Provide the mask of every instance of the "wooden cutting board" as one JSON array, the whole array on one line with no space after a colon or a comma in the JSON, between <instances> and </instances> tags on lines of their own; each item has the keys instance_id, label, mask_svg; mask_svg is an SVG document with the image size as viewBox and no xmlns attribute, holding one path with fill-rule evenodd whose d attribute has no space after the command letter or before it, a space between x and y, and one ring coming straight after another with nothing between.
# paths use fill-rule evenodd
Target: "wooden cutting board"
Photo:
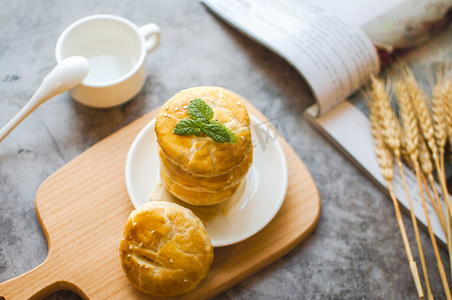
<instances>
[{"instance_id":1,"label":"wooden cutting board","mask_svg":"<svg viewBox=\"0 0 452 300\"><path fill-rule=\"evenodd\" d=\"M152 297L136 291L123 274L119 257L119 244L125 223L130 213L134 208L127 193L125 182L125 167L126 157L133 140L142 128L157 115L158 108L98 143L64 166L43 182L36 195L36 211L47 239L49 252L45 261L33 270L0 284L0 300L9 300L38 299L63 289L71 290L85 299L152 299ZM272 221L256 235L235 245L214 249L214 261L208 275L196 289L181 298L188 299L203 299L210 298L233 286L242 280L284 255L309 235L317 224L320 213L320 198L315 184L310 174L296 153L282 138L278 137L285 152L289 175L288 191L281 209ZM265 118L252 104L246 103L249 112L264 122Z\"/></svg>"}]
</instances>

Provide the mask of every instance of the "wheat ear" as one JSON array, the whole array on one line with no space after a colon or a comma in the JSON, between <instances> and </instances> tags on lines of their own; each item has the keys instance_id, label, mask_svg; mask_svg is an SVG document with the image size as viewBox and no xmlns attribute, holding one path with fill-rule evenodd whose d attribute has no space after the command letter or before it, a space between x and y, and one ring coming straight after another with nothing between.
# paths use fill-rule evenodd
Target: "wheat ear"
<instances>
[{"instance_id":1,"label":"wheat ear","mask_svg":"<svg viewBox=\"0 0 452 300\"><path fill-rule=\"evenodd\" d=\"M452 213L452 207L451 207L448 195L447 187L445 184L445 180L440 163L439 151L435 137L435 132L432 118L430 114L429 109L426 102L426 98L422 90L418 86L413 74L408 71L407 73L406 80L408 87L409 94L415 108L416 113L418 120L419 125L421 129L422 134L430 150L440 182L443 194L444 199L449 201L446 201L449 212L449 214Z\"/></svg>"},{"instance_id":2,"label":"wheat ear","mask_svg":"<svg viewBox=\"0 0 452 300\"><path fill-rule=\"evenodd\" d=\"M448 234L449 256L451 271L452 272L452 224L452 207L450 201L446 182L444 157L445 153L445 146L447 142L447 123L445 109L450 96L449 94L450 90L444 81L444 78L440 77L437 84L434 89L433 100L433 108L432 113L435 126L435 137L436 137L439 150L440 160L440 171L441 176L439 176L442 180L442 185L444 185L444 190L446 194L442 196L448 209L448 214L446 217L449 221ZM444 76L444 74L436 74L440 75ZM434 120L438 117L438 121Z\"/></svg>"},{"instance_id":3,"label":"wheat ear","mask_svg":"<svg viewBox=\"0 0 452 300\"><path fill-rule=\"evenodd\" d=\"M436 165L437 161L439 166L438 148L435 140L435 136L433 122L427 105L426 98L423 91L419 88L413 74L408 71L406 78L406 82L410 98L413 103L419 124L422 134L425 139L430 150L432 154L433 159Z\"/></svg>"},{"instance_id":4,"label":"wheat ear","mask_svg":"<svg viewBox=\"0 0 452 300\"><path fill-rule=\"evenodd\" d=\"M448 128L447 115L448 108L451 95L449 95L450 90L450 83L446 82L443 77L443 72L437 72L437 83L434 88L433 92L432 105L432 115L434 127L434 131L438 147L440 163L440 171L443 177L445 177L445 164L444 160L445 152L445 148L447 141L448 134L447 133ZM442 206L440 200L438 205L442 211Z\"/></svg>"},{"instance_id":5,"label":"wheat ear","mask_svg":"<svg viewBox=\"0 0 452 300\"><path fill-rule=\"evenodd\" d=\"M444 85L446 91L446 95L447 95L444 102L445 115L446 129L450 146L452 147L452 82L450 79L446 79Z\"/></svg>"},{"instance_id":6,"label":"wheat ear","mask_svg":"<svg viewBox=\"0 0 452 300\"><path fill-rule=\"evenodd\" d=\"M401 153L400 149L401 145L401 138L402 130L393 110L391 107L388 94L385 89L383 82L373 77L372 80L372 86L374 90L374 95L377 96L375 101L379 108L379 122L381 127L385 142L393 153L395 157L402 179L404 187L407 197L410 209L410 214L414 230L423 272L428 298L432 299L432 295L429 281L427 268L418 226L412 203L412 201L406 181L401 158ZM407 125L411 127L405 129L409 136L405 141L407 143L417 143L417 138L413 138L413 135L417 136L417 127L412 125L416 123L411 121ZM411 160L417 161L417 144L412 145L414 146L409 146L412 152L410 153ZM402 92L404 92L404 101L409 101L408 95L405 88Z\"/></svg>"},{"instance_id":7,"label":"wheat ear","mask_svg":"<svg viewBox=\"0 0 452 300\"><path fill-rule=\"evenodd\" d=\"M396 91L398 92L397 97L401 113L401 118L404 125L405 147L408 153L411 153L410 161L414 164L413 162L417 162L419 155L419 133L417 120L415 110L412 103L409 98L408 91L402 81L398 81ZM425 147L425 141L421 148L421 165L424 173L428 176L430 183L434 189L435 199L429 196L432 200L431 202L442 224L444 232L446 232L444 217L444 214L434 182L433 175L433 168L428 151ZM438 101L435 101L437 114L436 115L436 123L445 125L442 121L445 119L438 110L441 110ZM444 148L446 134L438 135L442 140L441 144ZM445 126L440 125L437 127L445 129ZM421 141L423 142L422 136Z\"/></svg>"},{"instance_id":8,"label":"wheat ear","mask_svg":"<svg viewBox=\"0 0 452 300\"><path fill-rule=\"evenodd\" d=\"M447 299L451 299L450 291L447 280L446 275L438 249L435 237L433 233L423 191L420 168L418 160L419 152L418 148L419 144L419 135L417 122L415 113L410 100L406 86L404 85L402 81L398 81L396 85L396 94L399 105L401 118L403 127L403 133L405 142L404 144L410 156L410 159L413 164L415 171L421 198L426 218L430 237L437 261L438 268L441 278L443 286Z\"/></svg>"},{"instance_id":9,"label":"wheat ear","mask_svg":"<svg viewBox=\"0 0 452 300\"><path fill-rule=\"evenodd\" d=\"M450 146L452 147L452 80L451 76L452 66L452 62L448 61L441 66L440 70L436 72L437 78L441 78L436 82L441 82L443 87L444 91L443 95L445 96L443 104L444 106L444 112L446 132L447 134Z\"/></svg>"},{"instance_id":10,"label":"wheat ear","mask_svg":"<svg viewBox=\"0 0 452 300\"><path fill-rule=\"evenodd\" d=\"M449 196L444 174L440 164L439 152L435 138L433 122L430 115L429 109L426 102L426 98L422 90L418 86L413 74L409 71L407 71L406 80L410 97L414 105L419 124L424 138L430 150L441 186L443 197L447 207L446 220L446 229L447 244L452 246L451 217L452 208L450 203ZM449 258L451 262L450 268L452 272L452 248L449 246Z\"/></svg>"},{"instance_id":11,"label":"wheat ear","mask_svg":"<svg viewBox=\"0 0 452 300\"><path fill-rule=\"evenodd\" d=\"M434 132L438 148L440 162L441 172L444 173L444 160L445 146L447 142L447 127L445 112L445 108L447 96L447 90L442 78L441 78L440 74L437 74L438 81L433 90L432 107L432 116L434 128Z\"/></svg>"},{"instance_id":12,"label":"wheat ear","mask_svg":"<svg viewBox=\"0 0 452 300\"><path fill-rule=\"evenodd\" d=\"M393 165L393 159L390 151L385 144L379 123L379 109L375 101L369 103L369 108L370 112L369 117L371 129L375 144L374 150L379 164L381 173L386 182L387 188L394 206L396 217L407 257L419 298L423 298L424 295L416 263L413 258L406 231L402 218L398 202L394 194L392 182L394 176ZM379 96L375 94L375 90L371 89L371 95L374 99Z\"/></svg>"},{"instance_id":13,"label":"wheat ear","mask_svg":"<svg viewBox=\"0 0 452 300\"><path fill-rule=\"evenodd\" d=\"M418 86L416 80L411 72L407 70L406 82L407 82L409 94L415 108L422 134L430 150L439 179L443 195L448 211L448 216L450 217L452 210L445 181L445 177L442 171L439 155L439 150L435 138L435 132L432 119L430 115L425 96L421 89ZM450 233L450 229L449 231L448 236Z\"/></svg>"}]
</instances>

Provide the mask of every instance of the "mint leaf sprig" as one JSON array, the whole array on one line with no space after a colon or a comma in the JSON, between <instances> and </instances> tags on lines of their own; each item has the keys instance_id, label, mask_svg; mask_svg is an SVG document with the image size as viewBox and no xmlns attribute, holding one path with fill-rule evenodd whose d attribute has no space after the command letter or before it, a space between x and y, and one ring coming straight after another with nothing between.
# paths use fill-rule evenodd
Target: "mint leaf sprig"
<instances>
[{"instance_id":1,"label":"mint leaf sprig","mask_svg":"<svg viewBox=\"0 0 452 300\"><path fill-rule=\"evenodd\" d=\"M187 136L194 135L198 136L202 133L213 139L216 143L228 143L233 144L237 142L237 137L231 130L221 123L216 120L212 120L214 115L212 108L201 99L197 98L192 100L188 106L188 113L191 118L183 119L177 123L173 131L175 134Z\"/></svg>"}]
</instances>

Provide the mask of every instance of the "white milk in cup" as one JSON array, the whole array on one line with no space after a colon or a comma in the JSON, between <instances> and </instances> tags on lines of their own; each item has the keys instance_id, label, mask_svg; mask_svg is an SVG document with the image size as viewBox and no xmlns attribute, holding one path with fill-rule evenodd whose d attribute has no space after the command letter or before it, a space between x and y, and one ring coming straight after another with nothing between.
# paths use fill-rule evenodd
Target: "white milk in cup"
<instances>
[{"instance_id":1,"label":"white milk in cup","mask_svg":"<svg viewBox=\"0 0 452 300\"><path fill-rule=\"evenodd\" d=\"M94 15L80 19L66 28L57 41L55 52L57 63L70 56L81 56L87 59L89 63L89 72L81 84L70 90L71 96L80 103L92 107L105 108L119 105L133 98L142 88L146 79L146 55L158 47L160 40L160 29L156 24L152 23L139 27L127 19L112 15Z\"/></svg>"}]
</instances>

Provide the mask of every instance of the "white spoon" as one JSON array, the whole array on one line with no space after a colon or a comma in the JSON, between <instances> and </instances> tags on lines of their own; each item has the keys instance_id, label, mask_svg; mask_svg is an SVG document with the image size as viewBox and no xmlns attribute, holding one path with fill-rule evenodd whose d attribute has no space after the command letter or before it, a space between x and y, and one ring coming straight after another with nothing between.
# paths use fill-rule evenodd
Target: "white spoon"
<instances>
[{"instance_id":1,"label":"white spoon","mask_svg":"<svg viewBox=\"0 0 452 300\"><path fill-rule=\"evenodd\" d=\"M73 88L82 82L82 81L87 75L89 71L89 64L86 58L78 56L73 56L65 59L55 66L43 80L42 83L32 97L18 113L0 130L0 142L22 121L41 104L53 97L57 95Z\"/></svg>"}]
</instances>

